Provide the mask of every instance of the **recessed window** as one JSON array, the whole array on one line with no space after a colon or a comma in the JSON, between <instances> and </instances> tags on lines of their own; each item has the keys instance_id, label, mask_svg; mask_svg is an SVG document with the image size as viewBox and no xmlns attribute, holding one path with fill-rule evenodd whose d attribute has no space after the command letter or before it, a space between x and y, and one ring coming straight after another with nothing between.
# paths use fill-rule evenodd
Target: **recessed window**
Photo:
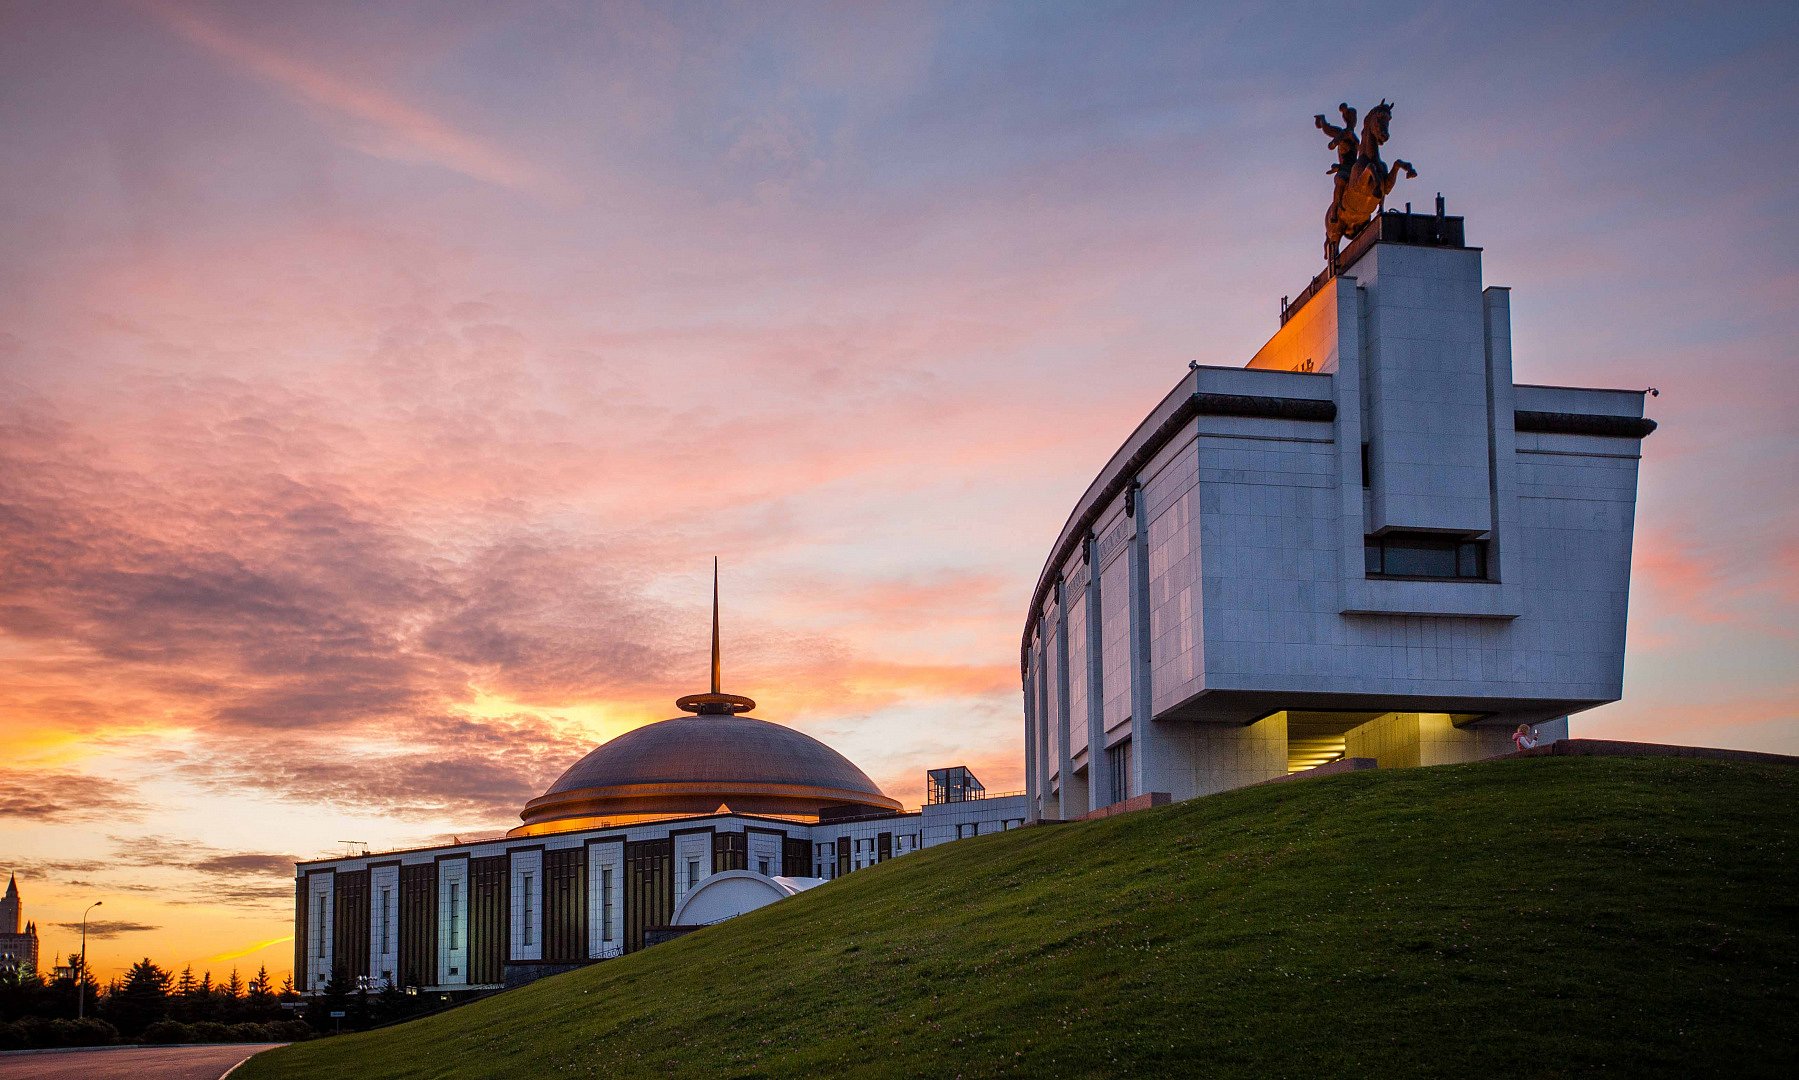
<instances>
[{"instance_id":1,"label":"recessed window","mask_svg":"<svg viewBox=\"0 0 1799 1080\"><path fill-rule=\"evenodd\" d=\"M613 918L613 871L609 868L603 868L601 874L602 920L602 941L613 941L613 932L612 928Z\"/></svg>"},{"instance_id":2,"label":"recessed window","mask_svg":"<svg viewBox=\"0 0 1799 1080\"><path fill-rule=\"evenodd\" d=\"M1434 534L1397 532L1365 539L1365 569L1368 576L1457 580L1483 580L1488 577L1486 541Z\"/></svg>"},{"instance_id":3,"label":"recessed window","mask_svg":"<svg viewBox=\"0 0 1799 1080\"><path fill-rule=\"evenodd\" d=\"M687 864L687 888L691 889L697 886L700 877L698 860L689 860Z\"/></svg>"},{"instance_id":4,"label":"recessed window","mask_svg":"<svg viewBox=\"0 0 1799 1080\"><path fill-rule=\"evenodd\" d=\"M758 872L764 876L769 876L770 868L770 864L768 860L758 860Z\"/></svg>"}]
</instances>

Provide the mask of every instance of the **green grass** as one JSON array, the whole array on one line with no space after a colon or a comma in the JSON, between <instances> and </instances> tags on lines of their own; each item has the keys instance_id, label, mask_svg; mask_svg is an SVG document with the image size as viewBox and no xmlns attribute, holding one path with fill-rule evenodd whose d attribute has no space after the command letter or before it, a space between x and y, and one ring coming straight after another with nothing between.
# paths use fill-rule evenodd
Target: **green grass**
<instances>
[{"instance_id":1,"label":"green grass","mask_svg":"<svg viewBox=\"0 0 1799 1080\"><path fill-rule=\"evenodd\" d=\"M295 1046L254 1058L233 1080L291 1077L828 1076L1349 1076L1798 1075L1799 768L1699 760L1539 758L1336 777L1243 790L1106 821L1005 832L912 854L673 942L398 1027Z\"/></svg>"}]
</instances>

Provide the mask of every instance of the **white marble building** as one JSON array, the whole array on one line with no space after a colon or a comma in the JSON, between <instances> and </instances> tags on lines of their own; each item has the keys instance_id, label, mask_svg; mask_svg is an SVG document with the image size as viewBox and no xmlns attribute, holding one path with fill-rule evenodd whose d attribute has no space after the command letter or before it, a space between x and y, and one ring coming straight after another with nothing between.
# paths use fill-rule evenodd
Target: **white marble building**
<instances>
[{"instance_id":1,"label":"white marble building","mask_svg":"<svg viewBox=\"0 0 1799 1080\"><path fill-rule=\"evenodd\" d=\"M1565 738L1567 715L1620 698L1639 443L1651 430L1641 392L1513 384L1508 290L1482 286L1480 250L1462 244L1462 220L1389 211L1344 253L1340 276L1320 279L1283 312L1282 327L1244 368L1194 366L1127 439L1077 502L1038 580L1022 642L1028 789L1034 817L1066 819L1149 792L1183 799L1270 779L1344 757L1375 757L1383 768L1469 760L1505 751L1520 722Z\"/></svg>"}]
</instances>

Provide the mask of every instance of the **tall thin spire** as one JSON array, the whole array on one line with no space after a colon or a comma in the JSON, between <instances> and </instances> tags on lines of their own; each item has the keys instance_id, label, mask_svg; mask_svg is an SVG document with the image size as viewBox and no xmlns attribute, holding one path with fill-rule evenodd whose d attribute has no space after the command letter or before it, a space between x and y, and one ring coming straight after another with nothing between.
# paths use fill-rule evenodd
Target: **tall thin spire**
<instances>
[{"instance_id":1,"label":"tall thin spire","mask_svg":"<svg viewBox=\"0 0 1799 1080\"><path fill-rule=\"evenodd\" d=\"M711 672L711 694L718 695L721 691L721 675L719 617L718 566L718 556L714 557L714 573L712 605Z\"/></svg>"},{"instance_id":2,"label":"tall thin spire","mask_svg":"<svg viewBox=\"0 0 1799 1080\"><path fill-rule=\"evenodd\" d=\"M719 560L715 555L712 603L710 692L701 694L686 695L676 700L677 707L690 712L705 715L726 715L750 711L756 703L747 697L723 693L721 687L721 659L719 613Z\"/></svg>"}]
</instances>

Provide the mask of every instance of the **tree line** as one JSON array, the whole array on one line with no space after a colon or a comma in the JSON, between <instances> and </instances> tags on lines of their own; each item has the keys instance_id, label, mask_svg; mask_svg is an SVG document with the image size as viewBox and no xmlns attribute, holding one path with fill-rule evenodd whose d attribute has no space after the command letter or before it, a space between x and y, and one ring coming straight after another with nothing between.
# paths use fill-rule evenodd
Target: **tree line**
<instances>
[{"instance_id":1,"label":"tree line","mask_svg":"<svg viewBox=\"0 0 1799 1080\"><path fill-rule=\"evenodd\" d=\"M196 976L190 964L176 974L145 958L102 988L74 956L49 979L31 970L0 971L0 1050L123 1043L290 1042L320 1034L378 1026L441 1007L440 1000L404 992L390 984L372 993L366 983L338 969L318 995L303 1000L289 975L275 986L264 965L246 983L236 968L216 983L209 969Z\"/></svg>"},{"instance_id":2,"label":"tree line","mask_svg":"<svg viewBox=\"0 0 1799 1080\"><path fill-rule=\"evenodd\" d=\"M49 978L30 970L0 972L0 1049L8 1049L131 1042L167 1043L186 1042L291 1041L311 1035L311 1026L282 1004L301 1000L289 977L276 987L264 965L246 982L235 967L223 981L215 982L209 970L196 977L190 964L177 975L145 958L103 988L74 957Z\"/></svg>"}]
</instances>

